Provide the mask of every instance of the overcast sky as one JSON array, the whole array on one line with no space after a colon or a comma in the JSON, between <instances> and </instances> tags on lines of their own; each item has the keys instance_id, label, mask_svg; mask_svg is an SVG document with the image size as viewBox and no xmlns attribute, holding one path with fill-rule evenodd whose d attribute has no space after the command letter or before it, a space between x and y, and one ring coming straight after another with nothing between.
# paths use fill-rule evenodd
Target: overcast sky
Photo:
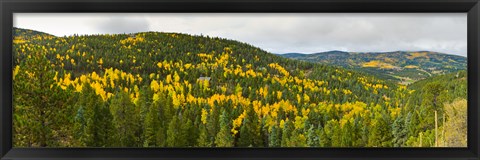
<instances>
[{"instance_id":1,"label":"overcast sky","mask_svg":"<svg viewBox=\"0 0 480 160\"><path fill-rule=\"evenodd\" d=\"M14 27L37 30L59 36L79 34L129 33L151 31L188 33L196 35L200 34L237 40L251 44L273 53L286 53L290 52L311 53L335 50L358 52L378 52L403 50L408 51L415 51L424 50L467 56L467 13L404 13L400 14L354 13L250 13L228 13L158 13L142 14L138 13L132 14L94 13L14 13Z\"/></svg>"}]
</instances>

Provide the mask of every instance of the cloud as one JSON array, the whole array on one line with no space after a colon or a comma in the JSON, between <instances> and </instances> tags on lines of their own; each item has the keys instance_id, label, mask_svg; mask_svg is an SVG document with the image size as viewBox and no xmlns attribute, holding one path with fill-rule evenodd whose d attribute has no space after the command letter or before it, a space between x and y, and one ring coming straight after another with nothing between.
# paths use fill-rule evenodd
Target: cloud
<instances>
[{"instance_id":1,"label":"cloud","mask_svg":"<svg viewBox=\"0 0 480 160\"><path fill-rule=\"evenodd\" d=\"M100 33L129 33L142 32L149 31L149 23L145 18L139 17L136 18L132 17L113 17L99 23L97 28Z\"/></svg>"}]
</instances>

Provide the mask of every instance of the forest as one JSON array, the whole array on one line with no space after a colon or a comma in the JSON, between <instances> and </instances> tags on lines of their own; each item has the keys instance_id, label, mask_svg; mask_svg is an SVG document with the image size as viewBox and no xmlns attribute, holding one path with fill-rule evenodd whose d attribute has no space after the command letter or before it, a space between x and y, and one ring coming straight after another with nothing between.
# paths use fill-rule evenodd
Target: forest
<instances>
[{"instance_id":1,"label":"forest","mask_svg":"<svg viewBox=\"0 0 480 160\"><path fill-rule=\"evenodd\" d=\"M78 35L58 37L37 31L15 28L13 44L13 147L466 147L467 83L467 70L452 72L424 79L409 85L404 85L368 74L331 65L290 59L273 54L246 43L215 37L192 35L176 33L148 32L129 34Z\"/></svg>"},{"instance_id":2,"label":"forest","mask_svg":"<svg viewBox=\"0 0 480 160\"><path fill-rule=\"evenodd\" d=\"M295 53L277 54L288 58L312 62L315 62L344 67L342 68L352 69L357 71L375 75L376 77L408 85L419 80L434 76L442 75L447 73L456 72L467 69L467 58L459 55L454 55L429 51L402 51L380 52L354 52L332 51L315 53L309 54Z\"/></svg>"}]
</instances>

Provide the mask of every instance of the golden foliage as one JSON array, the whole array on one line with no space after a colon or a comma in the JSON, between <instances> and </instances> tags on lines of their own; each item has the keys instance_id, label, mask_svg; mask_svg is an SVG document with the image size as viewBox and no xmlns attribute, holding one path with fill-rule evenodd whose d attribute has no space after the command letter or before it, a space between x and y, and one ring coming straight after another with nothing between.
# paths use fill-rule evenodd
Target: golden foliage
<instances>
[{"instance_id":1,"label":"golden foliage","mask_svg":"<svg viewBox=\"0 0 480 160\"><path fill-rule=\"evenodd\" d=\"M387 69L391 69L396 68L396 67L388 63L383 62L376 60L372 61L370 61L362 64L362 67L371 67L378 68Z\"/></svg>"}]
</instances>

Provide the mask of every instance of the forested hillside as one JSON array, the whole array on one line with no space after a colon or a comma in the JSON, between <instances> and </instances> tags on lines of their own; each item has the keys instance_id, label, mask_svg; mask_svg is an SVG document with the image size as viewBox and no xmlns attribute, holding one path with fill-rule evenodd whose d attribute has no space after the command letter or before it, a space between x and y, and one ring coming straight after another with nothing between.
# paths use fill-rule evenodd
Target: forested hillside
<instances>
[{"instance_id":1,"label":"forested hillside","mask_svg":"<svg viewBox=\"0 0 480 160\"><path fill-rule=\"evenodd\" d=\"M54 37L54 36L47 33L37 31L28 29L15 28L14 26L14 29L13 34L14 38L23 39L31 39L37 37L35 38L44 37Z\"/></svg>"},{"instance_id":2,"label":"forested hillside","mask_svg":"<svg viewBox=\"0 0 480 160\"><path fill-rule=\"evenodd\" d=\"M284 57L312 62L340 66L344 68L353 69L358 71L376 75L378 77L407 85L419 80L434 76L465 70L467 67L467 58L465 57L434 52L424 51L413 52L409 51L385 52L364 52L360 53L354 52L331 51L325 52L311 54L289 53L279 55Z\"/></svg>"},{"instance_id":3,"label":"forested hillside","mask_svg":"<svg viewBox=\"0 0 480 160\"><path fill-rule=\"evenodd\" d=\"M415 146L419 145L426 146L431 146L435 145L435 111L437 111L437 119L439 125L438 132L438 146L463 147L467 145L467 121L467 83L467 74L465 70L458 72L438 76L419 81L409 86L408 88L415 91L408 100L405 111L411 111L400 115L394 124L398 131L396 136L399 144L406 141L406 146ZM423 135L422 143L420 143L420 135ZM406 128L408 130L404 132L399 131Z\"/></svg>"},{"instance_id":4,"label":"forested hillside","mask_svg":"<svg viewBox=\"0 0 480 160\"><path fill-rule=\"evenodd\" d=\"M408 87L380 79L370 75L321 64L288 59L269 53L248 44L226 39L173 33L147 32L133 34L95 35L59 37L16 29L15 32L25 32L30 34L15 34L14 49L13 91L14 97L14 147L308 147L372 147L417 146L417 133L431 131L433 121L424 119L434 110L416 94L429 94L421 85ZM444 107L444 103L450 103L454 98L466 95L466 74L461 72L454 84L432 91L435 107ZM437 93L454 96L439 100ZM409 115L417 121L405 120ZM458 88L456 83L463 84L464 88ZM421 146L435 146L425 142ZM431 84L426 80L417 83ZM439 110L439 115L443 115L443 110Z\"/></svg>"}]
</instances>

